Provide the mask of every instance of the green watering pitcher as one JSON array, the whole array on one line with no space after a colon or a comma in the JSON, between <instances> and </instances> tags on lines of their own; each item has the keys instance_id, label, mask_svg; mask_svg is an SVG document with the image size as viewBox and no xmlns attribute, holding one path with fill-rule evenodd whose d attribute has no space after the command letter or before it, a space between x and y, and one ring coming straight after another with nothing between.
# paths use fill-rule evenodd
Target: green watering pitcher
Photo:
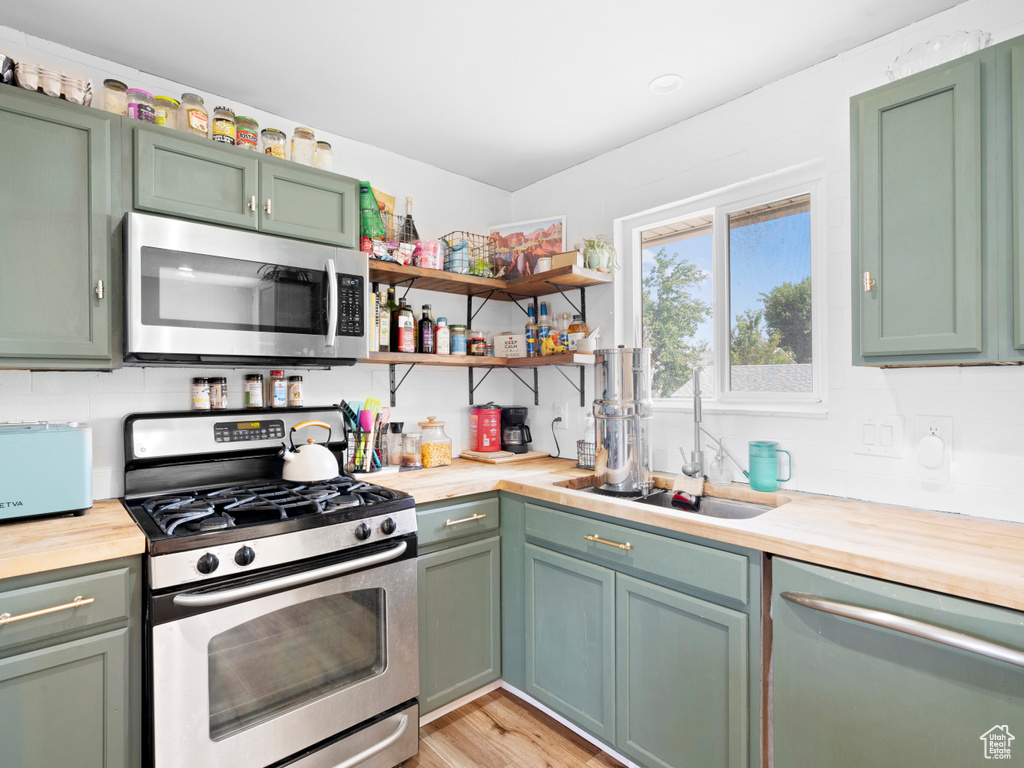
<instances>
[{"instance_id":1,"label":"green watering pitcher","mask_svg":"<svg viewBox=\"0 0 1024 768\"><path fill-rule=\"evenodd\" d=\"M778 489L779 482L785 482L791 479L792 461L791 455L788 451L778 448L778 443L769 441L750 441L749 446L749 482L752 489L765 492L772 492ZM785 453L789 459L787 477L779 478L779 453Z\"/></svg>"}]
</instances>

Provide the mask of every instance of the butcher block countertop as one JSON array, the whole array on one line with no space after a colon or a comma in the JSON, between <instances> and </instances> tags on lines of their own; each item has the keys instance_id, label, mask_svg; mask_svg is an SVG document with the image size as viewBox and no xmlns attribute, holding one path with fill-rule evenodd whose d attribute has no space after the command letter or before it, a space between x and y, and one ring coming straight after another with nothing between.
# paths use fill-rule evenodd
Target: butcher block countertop
<instances>
[{"instance_id":1,"label":"butcher block countertop","mask_svg":"<svg viewBox=\"0 0 1024 768\"><path fill-rule=\"evenodd\" d=\"M705 493L767 504L776 507L759 517L740 520L720 519L635 504L566 487L586 485L591 472L577 469L571 460L549 458L512 465L489 465L456 459L451 466L381 477L380 484L411 493L419 504L497 490L687 534L1024 611L1024 525L783 491L773 494L758 493L739 483L725 488L705 485ZM672 487L674 476L656 475L658 486Z\"/></svg>"},{"instance_id":2,"label":"butcher block countertop","mask_svg":"<svg viewBox=\"0 0 1024 768\"><path fill-rule=\"evenodd\" d=\"M0 579L140 554L146 551L146 538L118 500L98 501L84 516L65 516L7 521L0 523Z\"/></svg>"}]
</instances>

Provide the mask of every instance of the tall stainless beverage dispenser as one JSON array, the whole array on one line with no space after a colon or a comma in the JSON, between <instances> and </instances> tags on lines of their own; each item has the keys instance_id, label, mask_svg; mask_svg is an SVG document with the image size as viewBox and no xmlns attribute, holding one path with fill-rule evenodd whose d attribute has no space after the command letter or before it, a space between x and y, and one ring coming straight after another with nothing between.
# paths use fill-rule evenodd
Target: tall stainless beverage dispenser
<instances>
[{"instance_id":1,"label":"tall stainless beverage dispenser","mask_svg":"<svg viewBox=\"0 0 1024 768\"><path fill-rule=\"evenodd\" d=\"M651 348L620 348L597 350L595 357L595 399L593 408L596 426L595 488L606 493L626 495L646 495L650 487L651 450L649 439L649 429L651 414L650 363Z\"/></svg>"}]
</instances>

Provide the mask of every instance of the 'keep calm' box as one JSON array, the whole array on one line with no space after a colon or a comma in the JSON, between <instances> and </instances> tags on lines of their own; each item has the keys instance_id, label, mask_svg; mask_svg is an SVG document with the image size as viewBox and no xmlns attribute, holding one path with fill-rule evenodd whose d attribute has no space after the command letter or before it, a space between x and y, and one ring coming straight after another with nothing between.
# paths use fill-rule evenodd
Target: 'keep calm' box
<instances>
[{"instance_id":1,"label":"'keep calm' box","mask_svg":"<svg viewBox=\"0 0 1024 768\"><path fill-rule=\"evenodd\" d=\"M494 335L494 343L495 357L508 358L519 358L527 356L526 347L526 337L522 334L507 334L503 335Z\"/></svg>"}]
</instances>

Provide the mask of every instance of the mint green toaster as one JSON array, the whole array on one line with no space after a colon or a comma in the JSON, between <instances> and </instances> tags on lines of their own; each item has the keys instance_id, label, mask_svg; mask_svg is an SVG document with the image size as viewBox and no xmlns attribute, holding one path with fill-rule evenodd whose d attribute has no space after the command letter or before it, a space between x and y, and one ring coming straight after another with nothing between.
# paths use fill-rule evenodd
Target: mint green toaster
<instances>
[{"instance_id":1,"label":"mint green toaster","mask_svg":"<svg viewBox=\"0 0 1024 768\"><path fill-rule=\"evenodd\" d=\"M19 422L0 424L0 522L23 517L71 512L82 514L92 506L92 427L75 422Z\"/></svg>"}]
</instances>

